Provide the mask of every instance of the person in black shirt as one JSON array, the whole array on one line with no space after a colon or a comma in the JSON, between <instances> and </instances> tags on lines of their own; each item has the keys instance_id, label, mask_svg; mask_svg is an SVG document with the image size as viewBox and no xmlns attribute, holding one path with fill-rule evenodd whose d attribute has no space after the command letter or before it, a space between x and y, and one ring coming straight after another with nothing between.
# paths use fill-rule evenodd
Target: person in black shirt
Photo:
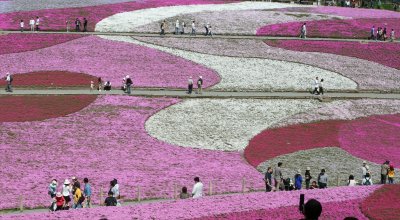
<instances>
[{"instance_id":1,"label":"person in black shirt","mask_svg":"<svg viewBox=\"0 0 400 220\"><path fill-rule=\"evenodd\" d=\"M83 32L86 32L87 30L87 26L88 22L86 18L84 18L83 21Z\"/></svg>"},{"instance_id":2,"label":"person in black shirt","mask_svg":"<svg viewBox=\"0 0 400 220\"><path fill-rule=\"evenodd\" d=\"M109 191L108 194L108 196L105 200L105 205L108 206L115 206L117 205L117 201L115 197L113 197L113 192Z\"/></svg>"},{"instance_id":3,"label":"person in black shirt","mask_svg":"<svg viewBox=\"0 0 400 220\"><path fill-rule=\"evenodd\" d=\"M265 172L265 176L264 180L266 185L266 192L270 192L272 189L272 168L270 167L268 167L266 174Z\"/></svg>"}]
</instances>

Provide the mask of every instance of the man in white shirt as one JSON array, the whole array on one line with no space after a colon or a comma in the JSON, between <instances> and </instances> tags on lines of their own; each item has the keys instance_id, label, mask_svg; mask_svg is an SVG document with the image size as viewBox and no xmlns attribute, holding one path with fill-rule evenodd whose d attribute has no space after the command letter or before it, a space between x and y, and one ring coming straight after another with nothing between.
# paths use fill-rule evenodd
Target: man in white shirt
<instances>
[{"instance_id":1,"label":"man in white shirt","mask_svg":"<svg viewBox=\"0 0 400 220\"><path fill-rule=\"evenodd\" d=\"M24 28L24 22L22 19L20 22L20 31L23 32Z\"/></svg>"},{"instance_id":2,"label":"man in white shirt","mask_svg":"<svg viewBox=\"0 0 400 220\"><path fill-rule=\"evenodd\" d=\"M190 36L191 35L196 35L195 22L196 21L192 21L192 28Z\"/></svg>"},{"instance_id":3,"label":"man in white shirt","mask_svg":"<svg viewBox=\"0 0 400 220\"><path fill-rule=\"evenodd\" d=\"M31 18L30 22L29 23L31 30L32 31L34 31L35 22L34 18Z\"/></svg>"},{"instance_id":4,"label":"man in white shirt","mask_svg":"<svg viewBox=\"0 0 400 220\"><path fill-rule=\"evenodd\" d=\"M313 94L317 94L318 96L319 92L318 89L319 91L319 79L317 76L314 82L314 89L312 93Z\"/></svg>"},{"instance_id":5,"label":"man in white shirt","mask_svg":"<svg viewBox=\"0 0 400 220\"><path fill-rule=\"evenodd\" d=\"M195 177L194 179L195 183L193 187L192 193L192 197L195 198L199 198L203 196L203 184L200 182L199 177Z\"/></svg>"},{"instance_id":6,"label":"man in white shirt","mask_svg":"<svg viewBox=\"0 0 400 220\"><path fill-rule=\"evenodd\" d=\"M175 33L177 36L179 33L179 24L180 24L178 19L177 21L176 19Z\"/></svg>"},{"instance_id":7,"label":"man in white shirt","mask_svg":"<svg viewBox=\"0 0 400 220\"><path fill-rule=\"evenodd\" d=\"M7 84L6 87L6 92L12 92L12 84L13 78L11 74L9 73L7 73L5 79Z\"/></svg>"},{"instance_id":8,"label":"man in white shirt","mask_svg":"<svg viewBox=\"0 0 400 220\"><path fill-rule=\"evenodd\" d=\"M302 26L301 31L301 38L304 38L305 40L306 36L306 31L307 33L306 28L306 24L305 22Z\"/></svg>"},{"instance_id":9,"label":"man in white shirt","mask_svg":"<svg viewBox=\"0 0 400 220\"><path fill-rule=\"evenodd\" d=\"M364 179L365 178L367 173L369 173L369 167L366 162L367 161L363 161L363 164L361 170L362 168L362 179Z\"/></svg>"}]
</instances>

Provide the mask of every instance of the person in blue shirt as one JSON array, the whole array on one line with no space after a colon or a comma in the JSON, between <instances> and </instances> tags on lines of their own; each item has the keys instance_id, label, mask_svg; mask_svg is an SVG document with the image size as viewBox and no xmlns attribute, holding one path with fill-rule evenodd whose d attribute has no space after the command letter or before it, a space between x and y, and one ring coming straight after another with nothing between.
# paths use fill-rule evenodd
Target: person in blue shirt
<instances>
[{"instance_id":1,"label":"person in blue shirt","mask_svg":"<svg viewBox=\"0 0 400 220\"><path fill-rule=\"evenodd\" d=\"M295 180L295 189L297 190L301 190L302 186L303 178L302 178L300 170L298 170L298 171L294 178Z\"/></svg>"},{"instance_id":2,"label":"person in blue shirt","mask_svg":"<svg viewBox=\"0 0 400 220\"><path fill-rule=\"evenodd\" d=\"M84 185L85 183L84 190L84 195L86 199L86 207L89 208L91 207L91 195L92 193L91 186L90 186L88 178L84 178Z\"/></svg>"}]
</instances>

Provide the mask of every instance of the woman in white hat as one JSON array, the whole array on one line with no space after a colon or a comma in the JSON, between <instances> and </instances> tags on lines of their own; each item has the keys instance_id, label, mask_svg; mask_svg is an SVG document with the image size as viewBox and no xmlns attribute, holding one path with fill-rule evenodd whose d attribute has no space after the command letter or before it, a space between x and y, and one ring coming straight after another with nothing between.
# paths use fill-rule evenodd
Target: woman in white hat
<instances>
[{"instance_id":1,"label":"woman in white hat","mask_svg":"<svg viewBox=\"0 0 400 220\"><path fill-rule=\"evenodd\" d=\"M65 179L64 184L62 188L62 196L64 197L65 203L65 209L69 209L70 204L69 204L71 200L70 196L72 189L70 181L67 179Z\"/></svg>"},{"instance_id":2,"label":"woman in white hat","mask_svg":"<svg viewBox=\"0 0 400 220\"><path fill-rule=\"evenodd\" d=\"M65 200L62 194L63 193L58 192L56 195L55 199L56 207L55 211L62 210L63 210L65 205L66 205Z\"/></svg>"}]
</instances>

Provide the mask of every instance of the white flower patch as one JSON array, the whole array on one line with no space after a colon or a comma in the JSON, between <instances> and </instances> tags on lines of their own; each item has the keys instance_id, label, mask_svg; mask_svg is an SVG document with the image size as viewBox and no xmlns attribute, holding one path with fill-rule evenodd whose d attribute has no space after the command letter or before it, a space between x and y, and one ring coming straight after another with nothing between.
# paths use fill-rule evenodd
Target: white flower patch
<instances>
[{"instance_id":1,"label":"white flower patch","mask_svg":"<svg viewBox=\"0 0 400 220\"><path fill-rule=\"evenodd\" d=\"M96 24L95 31L106 32L129 32L133 31L135 27L137 27L161 20L181 14L194 13L206 11L222 11L245 10L272 9L290 7L295 7L287 4L278 3L264 2L240 2L242 3L218 4L194 5L189 5L175 6L152 8L140 10L129 12L119 13L104 19ZM300 7L297 4L296 7Z\"/></svg>"},{"instance_id":2,"label":"white flower patch","mask_svg":"<svg viewBox=\"0 0 400 220\"><path fill-rule=\"evenodd\" d=\"M256 90L260 91L283 90L287 91L300 90L309 90L315 77L318 76L326 81L325 88L329 90L357 90L357 84L348 78L333 72L319 68L303 64L258 58L246 58L219 56L198 53L169 48L146 43L140 42L129 37L109 36L102 36L102 38L133 43L145 46L173 54L178 56L206 66L216 71L221 77L221 82L211 89L229 91L247 91Z\"/></svg>"},{"instance_id":3,"label":"white flower patch","mask_svg":"<svg viewBox=\"0 0 400 220\"><path fill-rule=\"evenodd\" d=\"M150 117L146 123L146 129L150 135L165 142L181 146L205 149L231 151L243 150L248 145L248 141L256 135L282 119L317 106L321 105L319 102L310 100L272 100L250 99L189 99L165 109Z\"/></svg>"}]
</instances>

